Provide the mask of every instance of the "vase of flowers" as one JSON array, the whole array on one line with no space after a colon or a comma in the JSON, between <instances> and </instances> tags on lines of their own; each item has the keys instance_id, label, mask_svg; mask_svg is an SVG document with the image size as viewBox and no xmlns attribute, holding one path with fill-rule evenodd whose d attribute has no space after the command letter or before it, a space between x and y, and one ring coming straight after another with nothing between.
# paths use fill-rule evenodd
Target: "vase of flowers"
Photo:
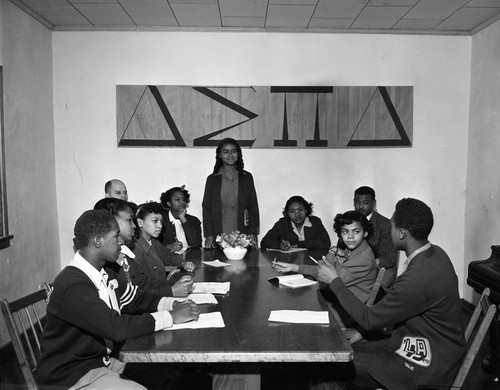
<instances>
[{"instance_id":1,"label":"vase of flowers","mask_svg":"<svg viewBox=\"0 0 500 390\"><path fill-rule=\"evenodd\" d=\"M239 260L243 259L247 251L248 247L253 245L253 242L249 236L241 233L237 230L230 233L223 233L217 236L216 241L222 248L225 255L229 260Z\"/></svg>"}]
</instances>

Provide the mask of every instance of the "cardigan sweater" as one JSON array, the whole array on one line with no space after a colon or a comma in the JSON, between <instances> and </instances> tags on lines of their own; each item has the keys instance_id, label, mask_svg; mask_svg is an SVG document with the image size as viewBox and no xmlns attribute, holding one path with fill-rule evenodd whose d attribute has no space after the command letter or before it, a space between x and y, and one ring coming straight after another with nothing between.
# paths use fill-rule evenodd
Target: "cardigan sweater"
<instances>
[{"instance_id":1,"label":"cardigan sweater","mask_svg":"<svg viewBox=\"0 0 500 390\"><path fill-rule=\"evenodd\" d=\"M280 218L266 234L261 242L261 246L264 250L268 248L275 249L280 249L281 240L289 241L293 245L297 245L297 247L311 249L329 249L331 242L328 234L320 218L313 216L308 216L312 226L310 227L305 226L304 231L305 241L299 241L299 238L293 230L292 223L290 219L284 217Z\"/></svg>"},{"instance_id":2,"label":"cardigan sweater","mask_svg":"<svg viewBox=\"0 0 500 390\"><path fill-rule=\"evenodd\" d=\"M256 235L259 233L259 210L253 177L249 172L244 171L238 175L238 205L237 209L238 217L238 230L242 233ZM215 237L223 233L222 228L222 210L221 193L222 175L218 174L212 174L207 177L202 205L203 211L203 231L204 237Z\"/></svg>"},{"instance_id":3,"label":"cardigan sweater","mask_svg":"<svg viewBox=\"0 0 500 390\"><path fill-rule=\"evenodd\" d=\"M450 386L459 368L465 349L465 342L461 314L461 304L458 289L458 280L449 257L440 247L433 245L413 258L405 272L398 277L393 286L381 300L371 307L367 307L353 295L340 278L336 278L329 284L342 305L355 321L366 330L379 329L392 325L394 326L388 348L381 359L374 360L368 370L374 379L389 389L417 389L418 385L428 384Z\"/></svg>"},{"instance_id":4,"label":"cardigan sweater","mask_svg":"<svg viewBox=\"0 0 500 390\"><path fill-rule=\"evenodd\" d=\"M397 274L398 256L398 252L394 247L392 243L391 232L391 225L390 220L375 211L373 211L370 221L373 227L373 233L367 240L373 251L375 258L379 260L378 264L380 268L384 267L386 269L382 283L382 286L385 290L393 284ZM337 246L342 249L347 248L340 238Z\"/></svg>"},{"instance_id":5,"label":"cardigan sweater","mask_svg":"<svg viewBox=\"0 0 500 390\"><path fill-rule=\"evenodd\" d=\"M126 339L151 333L155 330L155 318L147 313L156 311L161 297L139 291L135 287L135 295L129 304L121 308L121 314L107 306L99 296L96 286L84 272L74 266L66 266L54 280L53 288L47 307L46 325L41 337L41 354L37 368L38 383L46 385L70 387L90 370L105 366L103 358L108 355L108 348L112 350L115 343L124 342ZM130 293L131 287L118 280L117 299Z\"/></svg>"},{"instance_id":6,"label":"cardigan sweater","mask_svg":"<svg viewBox=\"0 0 500 390\"><path fill-rule=\"evenodd\" d=\"M344 284L361 302L366 303L371 292L378 273L374 255L372 250L365 239L355 250L351 252L347 260L342 263L335 261L335 268L339 276L342 280ZM318 271L318 266L313 265L299 264L299 273L311 275L317 279Z\"/></svg>"}]
</instances>

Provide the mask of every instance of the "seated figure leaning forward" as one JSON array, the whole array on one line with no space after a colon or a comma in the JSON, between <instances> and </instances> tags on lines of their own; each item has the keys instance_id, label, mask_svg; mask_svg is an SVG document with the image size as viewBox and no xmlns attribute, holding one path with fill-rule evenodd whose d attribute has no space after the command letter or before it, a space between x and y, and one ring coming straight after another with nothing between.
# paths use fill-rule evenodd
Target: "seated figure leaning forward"
<instances>
[{"instance_id":1,"label":"seated figure leaning forward","mask_svg":"<svg viewBox=\"0 0 500 390\"><path fill-rule=\"evenodd\" d=\"M393 390L406 389L416 389L423 384L449 386L458 372L465 349L465 343L461 315L461 303L458 291L458 279L448 255L438 246L427 241L433 225L432 211L424 202L406 197L397 203L391 221L391 237L395 248L405 252L407 259L403 265L403 271L385 297L371 307L367 307L347 288L334 267L329 262L319 261L318 279L329 285L344 308L357 323L366 330L382 329L389 326L394 326L390 339L353 344L355 375L352 382L339 384L332 381L329 386L324 382L325 378L311 378L318 388L336 388L365 389L381 388Z\"/></svg>"}]
</instances>

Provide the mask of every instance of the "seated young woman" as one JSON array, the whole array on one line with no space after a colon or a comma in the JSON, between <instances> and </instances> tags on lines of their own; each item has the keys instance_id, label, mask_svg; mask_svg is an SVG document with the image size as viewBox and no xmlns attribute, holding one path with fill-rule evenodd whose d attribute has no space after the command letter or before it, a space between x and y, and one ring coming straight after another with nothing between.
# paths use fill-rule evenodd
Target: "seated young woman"
<instances>
[{"instance_id":1,"label":"seated young woman","mask_svg":"<svg viewBox=\"0 0 500 390\"><path fill-rule=\"evenodd\" d=\"M167 275L165 268L166 265L174 265L190 272L194 271L195 267L191 261L185 261L182 256L174 253L162 245L157 239L162 230L163 216L163 207L158 202L149 202L140 205L137 210L136 215L137 225L139 228L139 234L134 251L136 263L142 266L144 272L150 276L164 280Z\"/></svg>"},{"instance_id":2,"label":"seated young woman","mask_svg":"<svg viewBox=\"0 0 500 390\"><path fill-rule=\"evenodd\" d=\"M334 246L330 250L328 254L322 261L328 262L334 266L339 276L345 284L358 299L364 303L367 301L374 284L378 271L373 252L366 239L372 234L372 228L371 224L364 215L357 211L352 210L336 216L334 220L334 229L338 236L346 244L346 249L342 250ZM296 264L281 262L275 262L272 267L278 272L297 272L317 278L318 274L318 266L314 265Z\"/></svg>"},{"instance_id":3,"label":"seated young woman","mask_svg":"<svg viewBox=\"0 0 500 390\"><path fill-rule=\"evenodd\" d=\"M188 247L195 248L200 247L202 242L201 233L201 223L198 218L187 213L187 208L190 202L190 195L184 185L180 187L174 187L161 194L161 203L165 210L163 217L163 227L162 232L159 237L159 241L170 250L177 253L183 253Z\"/></svg>"},{"instance_id":4,"label":"seated young woman","mask_svg":"<svg viewBox=\"0 0 500 390\"><path fill-rule=\"evenodd\" d=\"M271 230L270 229L262 240L261 245L262 249L279 249L287 251L293 248L322 249L329 249L331 242L328 234L319 217L312 216L312 203L307 202L302 196L293 196L286 201L283 213L283 217L276 222Z\"/></svg>"}]
</instances>

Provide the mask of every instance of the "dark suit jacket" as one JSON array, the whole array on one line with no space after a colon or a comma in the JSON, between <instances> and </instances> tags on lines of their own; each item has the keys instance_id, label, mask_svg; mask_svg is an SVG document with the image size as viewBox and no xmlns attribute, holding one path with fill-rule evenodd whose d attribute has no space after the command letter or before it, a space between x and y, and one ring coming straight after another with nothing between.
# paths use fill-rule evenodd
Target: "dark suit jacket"
<instances>
[{"instance_id":1,"label":"dark suit jacket","mask_svg":"<svg viewBox=\"0 0 500 390\"><path fill-rule=\"evenodd\" d=\"M238 175L238 229L241 233L257 235L259 231L259 208L253 178L249 172L244 171ZM214 237L222 233L222 212L221 193L222 175L218 174L213 174L207 177L202 205L203 211L203 233L205 237ZM245 214L249 216L245 222Z\"/></svg>"},{"instance_id":2,"label":"dark suit jacket","mask_svg":"<svg viewBox=\"0 0 500 390\"><path fill-rule=\"evenodd\" d=\"M397 271L397 265L398 253L392 244L391 231L391 224L390 220L375 211L374 211L370 220L373 226L374 233L368 240L369 245L371 246L376 259L379 259L379 268L384 267L386 270L382 284L382 286L386 289L394 283Z\"/></svg>"}]
</instances>

